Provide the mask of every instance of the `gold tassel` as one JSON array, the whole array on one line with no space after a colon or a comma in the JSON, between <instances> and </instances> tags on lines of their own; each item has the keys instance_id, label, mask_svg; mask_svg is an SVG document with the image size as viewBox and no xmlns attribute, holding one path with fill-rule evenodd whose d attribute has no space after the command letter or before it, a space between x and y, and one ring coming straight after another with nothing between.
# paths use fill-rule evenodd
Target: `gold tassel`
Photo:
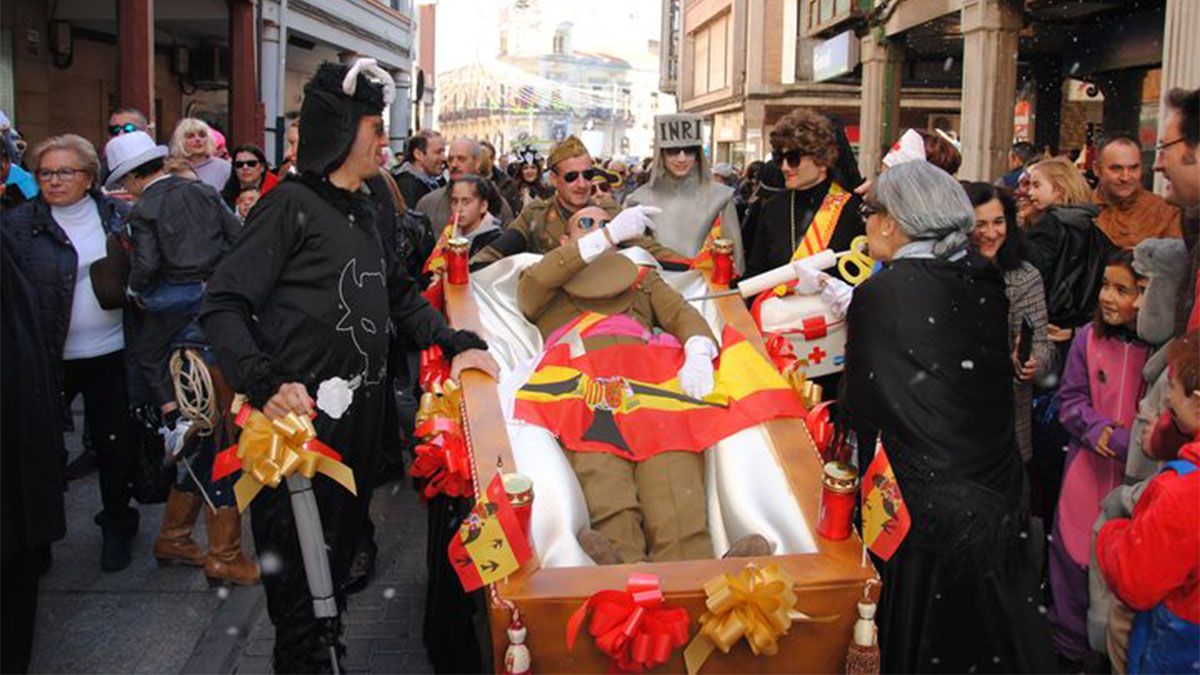
<instances>
[{"instance_id":1,"label":"gold tassel","mask_svg":"<svg viewBox=\"0 0 1200 675\"><path fill-rule=\"evenodd\" d=\"M845 671L847 675L878 675L881 670L881 659L876 626L874 622L877 606L870 598L869 591L872 581L864 589L864 597L857 604L859 619L855 622L853 637L847 652Z\"/></svg>"}]
</instances>

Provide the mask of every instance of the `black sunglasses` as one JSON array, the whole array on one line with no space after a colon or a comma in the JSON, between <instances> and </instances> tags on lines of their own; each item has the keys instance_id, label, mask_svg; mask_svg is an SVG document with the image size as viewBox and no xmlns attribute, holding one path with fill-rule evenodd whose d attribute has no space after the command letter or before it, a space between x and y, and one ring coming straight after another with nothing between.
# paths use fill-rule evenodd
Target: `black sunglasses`
<instances>
[{"instance_id":1,"label":"black sunglasses","mask_svg":"<svg viewBox=\"0 0 1200 675\"><path fill-rule=\"evenodd\" d=\"M256 168L259 166L259 162L256 158L252 160L248 160L234 161L232 164L235 169L246 168Z\"/></svg>"},{"instance_id":2,"label":"black sunglasses","mask_svg":"<svg viewBox=\"0 0 1200 675\"><path fill-rule=\"evenodd\" d=\"M595 168L590 168L583 171L570 171L560 175L568 183L575 183L581 176L586 180L591 181L600 174Z\"/></svg>"},{"instance_id":3,"label":"black sunglasses","mask_svg":"<svg viewBox=\"0 0 1200 675\"><path fill-rule=\"evenodd\" d=\"M863 200L858 207L859 213L862 219L865 220L871 216L881 212L882 209Z\"/></svg>"},{"instance_id":4,"label":"black sunglasses","mask_svg":"<svg viewBox=\"0 0 1200 675\"><path fill-rule=\"evenodd\" d=\"M586 231L594 228L603 227L611 221L607 219L599 219L585 216L578 219L578 224L581 229Z\"/></svg>"},{"instance_id":5,"label":"black sunglasses","mask_svg":"<svg viewBox=\"0 0 1200 675\"><path fill-rule=\"evenodd\" d=\"M127 123L120 125L110 125L108 129L110 136L116 136L140 130L138 126L133 123Z\"/></svg>"},{"instance_id":6,"label":"black sunglasses","mask_svg":"<svg viewBox=\"0 0 1200 675\"><path fill-rule=\"evenodd\" d=\"M786 151L772 151L772 161L778 166L782 167L785 163L792 166L799 166L801 159L804 155L798 148Z\"/></svg>"}]
</instances>

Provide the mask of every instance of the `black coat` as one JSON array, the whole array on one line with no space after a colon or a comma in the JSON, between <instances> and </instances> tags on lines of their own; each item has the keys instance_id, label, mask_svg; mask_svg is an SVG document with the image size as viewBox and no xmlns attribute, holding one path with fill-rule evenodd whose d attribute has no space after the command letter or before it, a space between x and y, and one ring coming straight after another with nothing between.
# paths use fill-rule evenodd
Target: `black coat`
<instances>
[{"instance_id":1,"label":"black coat","mask_svg":"<svg viewBox=\"0 0 1200 675\"><path fill-rule=\"evenodd\" d=\"M341 606L345 606L341 589L363 530L379 452L384 443L387 409L395 400L387 370L389 349L398 330L422 348L438 343L449 356L470 347L487 347L473 334L453 331L429 304L383 243L376 226L377 210L367 192L347 192L318 179L288 178L258 202L242 234L212 275L200 315L202 327L212 342L217 360L235 390L247 394L251 404L261 408L283 382L301 382L316 400L320 383L335 377L357 383L350 406L338 420L321 413L314 420L318 438L339 452L356 477L357 497L322 476L312 481L330 557L331 576ZM287 490L264 490L252 504L252 524L257 551L275 551L284 561L278 573L263 577L269 613L276 626L275 665L280 672L307 672L314 654L320 659L319 624L314 618Z\"/></svg>"},{"instance_id":2,"label":"black coat","mask_svg":"<svg viewBox=\"0 0 1200 675\"><path fill-rule=\"evenodd\" d=\"M206 280L223 254L227 251L242 229L237 216L227 208L215 189L199 181L192 181L176 176L168 176L148 186L129 214L128 221L134 247L129 282L130 290L142 292L158 281L182 283Z\"/></svg>"},{"instance_id":3,"label":"black coat","mask_svg":"<svg viewBox=\"0 0 1200 675\"><path fill-rule=\"evenodd\" d=\"M63 492L66 488L62 460L65 453L59 423L60 400L51 360L46 350L36 292L26 269L27 261L16 255L11 232L7 228L0 232L0 359L4 364L4 377L0 379L0 407L4 412L0 419L0 551L5 562L19 557L24 550L40 547L62 538L66 530Z\"/></svg>"},{"instance_id":4,"label":"black coat","mask_svg":"<svg viewBox=\"0 0 1200 675\"><path fill-rule=\"evenodd\" d=\"M896 260L856 289L849 311L842 402L856 425L877 428L913 522L909 534L888 562L878 561L884 582L879 617L884 672L1041 672L1051 666L1045 628L1036 610L1036 565L1022 505L1022 475L1014 432L1012 369L1007 333L1008 306L1002 274L980 258L971 256L957 262L929 259Z\"/></svg>"},{"instance_id":5,"label":"black coat","mask_svg":"<svg viewBox=\"0 0 1200 675\"><path fill-rule=\"evenodd\" d=\"M35 306L38 312L44 348L55 376L55 381L61 385L62 356L69 328L78 268L78 255L62 227L53 219L50 207L41 196L5 214L3 229L9 233L14 256L22 261L35 298ZM102 226L109 235L122 232L130 205L96 191L90 194L96 202Z\"/></svg>"},{"instance_id":6,"label":"black coat","mask_svg":"<svg viewBox=\"0 0 1200 675\"><path fill-rule=\"evenodd\" d=\"M426 180L407 170L392 174L404 199L406 208L415 208L418 201L423 197L434 189Z\"/></svg>"},{"instance_id":7,"label":"black coat","mask_svg":"<svg viewBox=\"0 0 1200 675\"><path fill-rule=\"evenodd\" d=\"M1093 220L1100 211L1096 205L1054 207L1028 230L1031 262L1041 274L1046 292L1049 323L1062 328L1077 328L1092 320L1098 303L1099 290L1102 283L1106 258L1117 249Z\"/></svg>"},{"instance_id":8,"label":"black coat","mask_svg":"<svg viewBox=\"0 0 1200 675\"><path fill-rule=\"evenodd\" d=\"M788 263L820 207L832 183L832 177L807 190L788 190L773 197L762 205L757 211L752 228L751 242L747 248L745 277L750 277ZM828 247L835 251L845 251L854 238L865 233L865 228L859 211L860 199L854 195L841 211ZM793 204L795 219L795 231L793 237L792 226ZM834 269L831 274L838 274Z\"/></svg>"}]
</instances>

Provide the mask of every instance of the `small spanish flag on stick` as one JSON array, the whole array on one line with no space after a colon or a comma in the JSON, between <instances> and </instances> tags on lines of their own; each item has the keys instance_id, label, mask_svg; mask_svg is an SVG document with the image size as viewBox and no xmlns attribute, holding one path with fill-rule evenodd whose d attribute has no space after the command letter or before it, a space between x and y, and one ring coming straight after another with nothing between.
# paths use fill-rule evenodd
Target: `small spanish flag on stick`
<instances>
[{"instance_id":1,"label":"small spanish flag on stick","mask_svg":"<svg viewBox=\"0 0 1200 675\"><path fill-rule=\"evenodd\" d=\"M881 441L878 441L875 455L864 476L862 484L862 529L863 541L872 553L886 561L890 559L905 538L911 526L911 518L902 496L900 488Z\"/></svg>"},{"instance_id":2,"label":"small spanish flag on stick","mask_svg":"<svg viewBox=\"0 0 1200 675\"><path fill-rule=\"evenodd\" d=\"M450 560L465 590L469 592L500 580L514 573L532 554L527 538L509 503L499 474L497 474L460 525L458 535L451 539L448 549Z\"/></svg>"}]
</instances>

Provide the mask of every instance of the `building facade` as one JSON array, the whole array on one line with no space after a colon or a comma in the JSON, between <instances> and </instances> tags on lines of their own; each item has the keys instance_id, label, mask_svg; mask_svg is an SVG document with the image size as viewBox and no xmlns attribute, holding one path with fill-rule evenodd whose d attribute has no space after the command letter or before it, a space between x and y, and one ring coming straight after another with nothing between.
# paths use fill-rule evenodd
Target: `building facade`
<instances>
[{"instance_id":1,"label":"building facade","mask_svg":"<svg viewBox=\"0 0 1200 675\"><path fill-rule=\"evenodd\" d=\"M30 144L59 133L76 132L100 146L107 140L106 125L111 110L131 106L146 113L160 142L165 142L179 119L190 116L201 117L226 133L229 144L254 143L264 146L269 158L277 161L282 151L282 135L277 133L284 115L299 109L303 85L322 61L345 59L358 54L375 58L398 79L398 100L389 113L389 126L407 133L411 108L409 101L416 26L412 0L15 0L0 4L0 105Z\"/></svg>"},{"instance_id":2,"label":"building facade","mask_svg":"<svg viewBox=\"0 0 1200 675\"><path fill-rule=\"evenodd\" d=\"M1158 103L1167 85L1196 87L1200 4L1186 0L1147 0L1134 3L1047 0L663 0L663 88L676 92L680 108L710 118L715 158L739 163L762 158L770 151L764 140L775 122L791 108L806 106L838 118L846 127L865 176L875 175L884 152L905 128L940 129L960 137L963 156L962 179L991 179L1004 172L1013 139L1030 140L1048 152L1085 151L1087 142L1109 129L1138 133L1152 146Z\"/></svg>"},{"instance_id":3,"label":"building facade","mask_svg":"<svg viewBox=\"0 0 1200 675\"><path fill-rule=\"evenodd\" d=\"M540 2L536 0L510 0L500 10L497 58L439 74L439 131L450 136L462 135L489 140L504 153L529 144L545 153L552 144L571 134L578 136L594 155L613 157L647 156L653 147L653 115L674 111L674 97L660 93L658 85L660 49L656 35L616 34L602 27L573 24L576 6ZM576 45L579 30L594 43L603 42L605 49L580 50ZM626 2L628 12L646 11L645 5ZM623 13L618 3L609 8L611 14Z\"/></svg>"}]
</instances>

